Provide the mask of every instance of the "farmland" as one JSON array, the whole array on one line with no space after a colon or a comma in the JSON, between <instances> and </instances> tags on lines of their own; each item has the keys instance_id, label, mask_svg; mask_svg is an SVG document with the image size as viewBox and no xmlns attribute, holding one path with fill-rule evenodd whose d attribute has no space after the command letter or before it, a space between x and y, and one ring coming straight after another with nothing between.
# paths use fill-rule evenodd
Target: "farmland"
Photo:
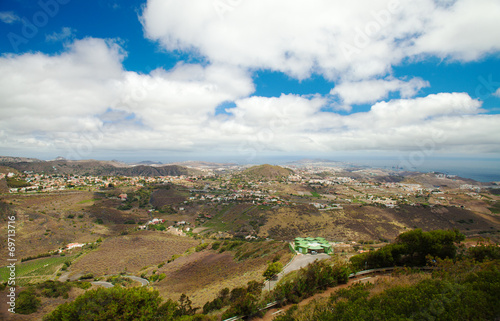
<instances>
[{"instance_id":1,"label":"farmland","mask_svg":"<svg viewBox=\"0 0 500 321\"><path fill-rule=\"evenodd\" d=\"M104 240L98 248L81 257L71 266L71 275L76 276L80 274L92 273L97 276L116 274L125 271L132 274L136 274L142 269L148 266L153 266L165 262L175 254L181 254L189 248L201 243L193 239L180 237L163 233L152 231L139 231L130 235L117 236Z\"/></svg>"},{"instance_id":2,"label":"farmland","mask_svg":"<svg viewBox=\"0 0 500 321\"><path fill-rule=\"evenodd\" d=\"M76 256L58 256L42 258L16 264L16 279L18 284L21 285L38 282L53 278L55 274L63 264L64 262L71 261ZM1 282L7 281L9 273L8 267L2 267L0 270L0 276Z\"/></svg>"}]
</instances>

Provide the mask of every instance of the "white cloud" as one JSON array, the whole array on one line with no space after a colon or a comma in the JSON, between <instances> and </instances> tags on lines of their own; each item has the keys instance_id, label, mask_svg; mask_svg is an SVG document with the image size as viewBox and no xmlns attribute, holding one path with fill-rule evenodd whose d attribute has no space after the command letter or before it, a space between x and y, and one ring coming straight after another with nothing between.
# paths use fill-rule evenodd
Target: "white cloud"
<instances>
[{"instance_id":1,"label":"white cloud","mask_svg":"<svg viewBox=\"0 0 500 321\"><path fill-rule=\"evenodd\" d=\"M442 1L424 0L411 2L395 0L367 0L351 2L326 0L305 3L297 0L208 1L200 0L149 0L141 17L146 35L169 50L196 51L213 62L221 62L251 69L266 69L283 72L298 79L308 78L312 73L318 73L331 80L356 81L384 77L390 73L392 66L408 58L430 55L467 61L476 59L486 54L500 50L499 34L500 26L499 12L500 4L497 0L472 0Z\"/></svg>"},{"instance_id":2,"label":"white cloud","mask_svg":"<svg viewBox=\"0 0 500 321\"><path fill-rule=\"evenodd\" d=\"M481 58L486 54L497 52L500 50L500 43L498 40L500 36L500 2L496 0L458 0L451 6L439 8L429 13L428 21L425 25L427 31L417 38L414 45L410 50L410 54L429 54L444 58L449 58L464 61L473 61Z\"/></svg>"},{"instance_id":3,"label":"white cloud","mask_svg":"<svg viewBox=\"0 0 500 321\"><path fill-rule=\"evenodd\" d=\"M0 21L4 22L2 23L11 24L17 22L21 20L14 12L8 11L6 12L0 12Z\"/></svg>"},{"instance_id":4,"label":"white cloud","mask_svg":"<svg viewBox=\"0 0 500 321\"><path fill-rule=\"evenodd\" d=\"M98 151L109 153L124 151L202 152L223 153L249 158L270 151L307 152L311 151L327 153L342 150L418 150L421 144L432 142L437 150L499 151L500 137L496 134L500 116L481 114L481 103L464 93L444 93L411 99L412 92L422 85L419 79L407 82L391 79L382 80L381 91L370 96L385 94L388 90L409 91L406 98L375 103L368 112L345 114L324 111L330 102L327 98L319 96L282 95L278 97L249 97L254 91L251 75L243 69L220 63L203 66L181 63L170 70L157 69L148 74L140 74L123 70L122 61L126 54L115 42L89 38L68 44L65 52L52 56L39 53L2 56L0 61L0 148L5 150L14 148L26 150L41 149L72 158L89 158ZM217 107L228 100L236 104L224 114L216 114ZM342 94L345 99L356 99L346 91Z\"/></svg>"},{"instance_id":5,"label":"white cloud","mask_svg":"<svg viewBox=\"0 0 500 321\"><path fill-rule=\"evenodd\" d=\"M499 87L493 95L499 97L500 97L500 89Z\"/></svg>"},{"instance_id":6,"label":"white cloud","mask_svg":"<svg viewBox=\"0 0 500 321\"><path fill-rule=\"evenodd\" d=\"M63 27L60 33L56 32L55 32L49 35L46 35L46 41L50 41L54 42L61 41L65 40L69 38L73 38L75 30L69 27Z\"/></svg>"},{"instance_id":7,"label":"white cloud","mask_svg":"<svg viewBox=\"0 0 500 321\"><path fill-rule=\"evenodd\" d=\"M402 98L407 98L415 96L419 91L421 89L429 86L429 83L419 78L414 78L409 81L404 81L397 79L390 78L386 79L367 80L356 82L346 82L338 84L330 92L330 94L339 96L343 103L350 105L355 104L373 103L381 99L387 98L388 94L392 92L399 92Z\"/></svg>"}]
</instances>

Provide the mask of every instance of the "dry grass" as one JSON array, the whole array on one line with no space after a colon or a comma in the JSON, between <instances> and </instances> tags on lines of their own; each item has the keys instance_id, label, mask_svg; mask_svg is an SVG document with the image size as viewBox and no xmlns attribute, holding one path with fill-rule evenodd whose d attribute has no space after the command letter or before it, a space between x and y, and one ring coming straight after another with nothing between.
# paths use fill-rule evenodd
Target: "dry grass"
<instances>
[{"instance_id":1,"label":"dry grass","mask_svg":"<svg viewBox=\"0 0 500 321\"><path fill-rule=\"evenodd\" d=\"M240 261L234 260L234 253L230 252L219 253L212 250L207 250L177 259L158 270L158 273L165 273L167 277L162 281L153 285L158 289L163 297L177 300L183 292L187 294L196 306L202 307L207 301L213 300L220 291L224 288L232 289L236 287L244 286L251 280L264 281L262 275L266 268L268 263L276 255L282 255L280 260L284 265L290 260L291 254L289 250L284 248L284 243L274 242L259 242L257 243L244 244L249 248L244 250L252 251L254 247L261 247L261 255Z\"/></svg>"},{"instance_id":2,"label":"dry grass","mask_svg":"<svg viewBox=\"0 0 500 321\"><path fill-rule=\"evenodd\" d=\"M89 253L77 260L71 267L72 274L81 273L92 273L97 276L116 274L125 271L132 274L138 274L140 270L147 266L153 265L157 265L168 260L175 254L180 254L184 252L189 248L199 244L199 242L190 238L176 236L164 233L153 231L139 231L132 234L108 238L103 241L99 248Z\"/></svg>"},{"instance_id":3,"label":"dry grass","mask_svg":"<svg viewBox=\"0 0 500 321\"><path fill-rule=\"evenodd\" d=\"M120 235L123 231L132 229L134 225L119 224L131 219L145 221L147 213L123 212L114 209L115 204L106 200L95 200L95 193L84 191L71 191L73 192L11 195L2 195L1 200L17 213L16 218L17 225L16 248L16 253L19 259L25 257L31 256L56 250L68 243L76 242L83 243L96 241L100 237L104 237L116 235ZM6 236L6 224L2 223L0 231L5 231L1 233L0 241ZM96 224L96 218L103 218L105 225ZM5 242L0 242L0 250L4 250Z\"/></svg>"},{"instance_id":4,"label":"dry grass","mask_svg":"<svg viewBox=\"0 0 500 321\"><path fill-rule=\"evenodd\" d=\"M331 240L342 241L357 240L368 240L393 239L403 232L415 228L426 230L448 229L457 228L467 236L473 236L480 232L487 231L494 233L500 229L500 219L491 215L486 215L455 207L433 207L402 206L395 209L391 209L379 206L362 206L352 205L344 206L344 210L319 211L312 207L303 206L286 207L268 211L266 215L267 221L265 225L260 228L259 236L277 239L290 240L298 236L321 236ZM495 234L488 234L489 238Z\"/></svg>"}]
</instances>

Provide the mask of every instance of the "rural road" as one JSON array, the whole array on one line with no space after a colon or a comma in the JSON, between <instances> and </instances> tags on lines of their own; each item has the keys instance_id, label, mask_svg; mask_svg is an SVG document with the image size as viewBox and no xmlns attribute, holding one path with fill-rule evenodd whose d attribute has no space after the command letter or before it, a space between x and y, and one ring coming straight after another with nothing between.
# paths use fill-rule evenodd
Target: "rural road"
<instances>
[{"instance_id":1,"label":"rural road","mask_svg":"<svg viewBox=\"0 0 500 321\"><path fill-rule=\"evenodd\" d=\"M147 286L149 283L149 281L145 279L139 277L126 275L122 277L126 277L132 279L130 280L136 281L141 283L141 286ZM112 283L103 281L94 281L96 282L91 282L91 284L98 285L100 285L106 288L110 288L114 286Z\"/></svg>"},{"instance_id":2,"label":"rural road","mask_svg":"<svg viewBox=\"0 0 500 321\"><path fill-rule=\"evenodd\" d=\"M284 268L282 272L279 273L277 279L268 281L271 284L265 284L265 289L273 289L282 277L287 274L291 272L299 269L305 267L311 263L317 260L323 260L331 257L327 254L318 254L314 255L308 254L297 254L291 262Z\"/></svg>"},{"instance_id":3,"label":"rural road","mask_svg":"<svg viewBox=\"0 0 500 321\"><path fill-rule=\"evenodd\" d=\"M135 281L141 282L142 286L147 286L149 283L150 282L146 279L140 278L141 277L131 276L124 276L127 277Z\"/></svg>"},{"instance_id":4,"label":"rural road","mask_svg":"<svg viewBox=\"0 0 500 321\"><path fill-rule=\"evenodd\" d=\"M109 282L99 281L94 281L96 282L91 282L91 284L95 285L99 285L104 287L106 288L110 288L114 286L113 284Z\"/></svg>"}]
</instances>

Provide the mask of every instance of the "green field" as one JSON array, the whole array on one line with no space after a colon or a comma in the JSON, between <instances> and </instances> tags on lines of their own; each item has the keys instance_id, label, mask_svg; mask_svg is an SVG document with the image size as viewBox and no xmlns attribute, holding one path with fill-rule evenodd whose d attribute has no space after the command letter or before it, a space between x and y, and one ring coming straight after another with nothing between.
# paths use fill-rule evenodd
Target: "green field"
<instances>
[{"instance_id":1,"label":"green field","mask_svg":"<svg viewBox=\"0 0 500 321\"><path fill-rule=\"evenodd\" d=\"M75 256L65 256L63 257L57 256L53 257L50 257L33 260L16 264L16 284L20 285L29 283L31 279L30 277L37 281L44 277L51 276L56 272L60 265L62 265L64 262L72 260ZM5 266L0 268L0 282L5 282L9 279L10 270Z\"/></svg>"},{"instance_id":2,"label":"green field","mask_svg":"<svg viewBox=\"0 0 500 321\"><path fill-rule=\"evenodd\" d=\"M318 193L313 191L311 192L310 192L312 196L317 198L321 198L321 195Z\"/></svg>"}]
</instances>

